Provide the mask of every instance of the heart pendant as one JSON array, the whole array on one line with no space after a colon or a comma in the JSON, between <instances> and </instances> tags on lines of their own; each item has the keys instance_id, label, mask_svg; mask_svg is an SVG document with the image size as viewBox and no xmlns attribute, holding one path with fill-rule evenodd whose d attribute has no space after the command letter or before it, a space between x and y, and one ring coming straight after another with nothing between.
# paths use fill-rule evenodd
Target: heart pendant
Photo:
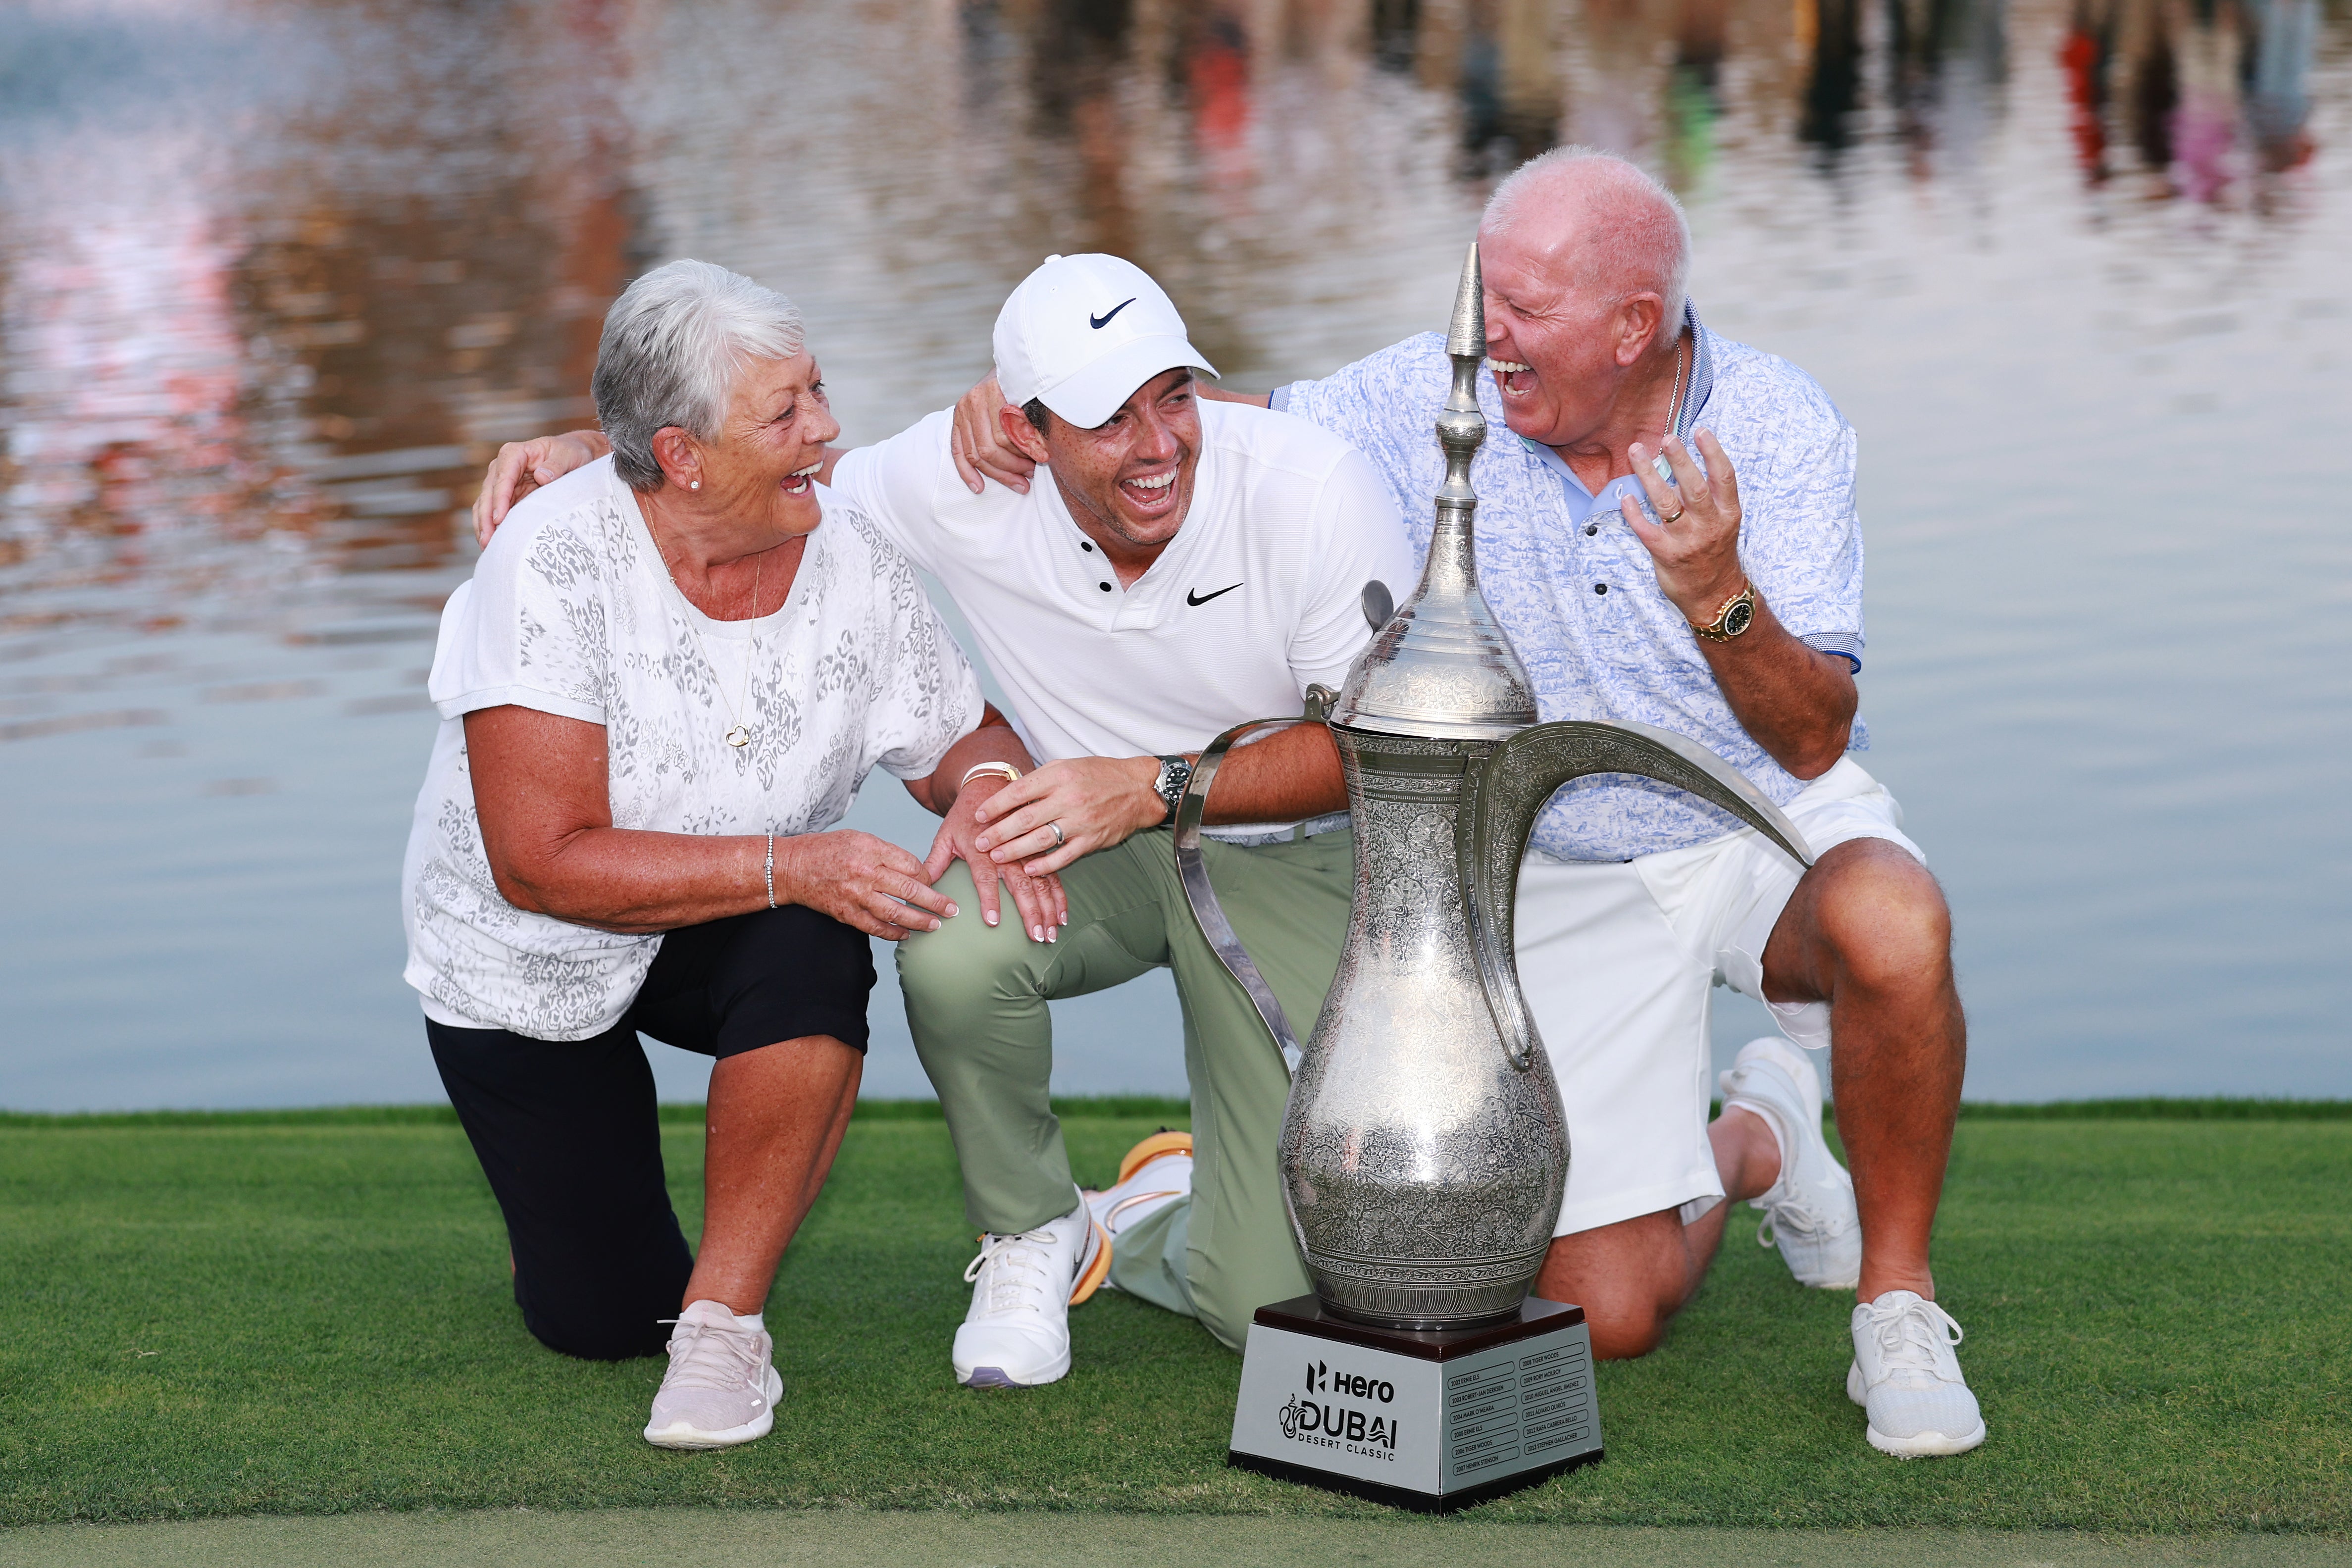
<instances>
[{"instance_id":1,"label":"heart pendant","mask_svg":"<svg viewBox=\"0 0 2352 1568\"><path fill-rule=\"evenodd\" d=\"M738 724L726 732L724 738L730 747L740 748L748 747L752 735L747 727Z\"/></svg>"}]
</instances>

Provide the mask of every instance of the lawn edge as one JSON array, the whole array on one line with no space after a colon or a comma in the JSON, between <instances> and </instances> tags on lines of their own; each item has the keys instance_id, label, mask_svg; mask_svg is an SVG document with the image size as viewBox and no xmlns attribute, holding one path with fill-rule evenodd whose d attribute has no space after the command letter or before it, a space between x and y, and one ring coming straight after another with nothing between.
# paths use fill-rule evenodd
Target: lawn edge
<instances>
[{"instance_id":1,"label":"lawn edge","mask_svg":"<svg viewBox=\"0 0 2352 1568\"><path fill-rule=\"evenodd\" d=\"M1745 1533L1794 1539L1818 1535L1926 1534L2061 1537L2123 1545L2275 1539L2352 1543L2352 1529L2331 1523L2263 1523L2234 1529L2200 1526L2129 1530L2063 1523L1905 1522L1661 1521L1654 1517L1534 1518L1477 1508L1449 1517L1423 1515L1348 1499L1324 1499L1339 1505L1325 1511L1300 1511L1262 1500L1228 1499L1219 1507L1128 1499L1094 1500L1055 1498L897 1503L815 1499L803 1500L700 1499L680 1502L473 1504L424 1503L413 1507L373 1505L237 1511L193 1510L43 1516L0 1513L0 1531L104 1529L245 1520L320 1521L380 1516L638 1513L859 1514L890 1516L1061 1515L1074 1517L1258 1520L1306 1525L1365 1523L1426 1524L1440 1530L1461 1525L1530 1532L1568 1530Z\"/></svg>"},{"instance_id":2,"label":"lawn edge","mask_svg":"<svg viewBox=\"0 0 2352 1568\"><path fill-rule=\"evenodd\" d=\"M2213 1097L2137 1097L2030 1103L1963 1103L1958 1113L1963 1121L2352 1121L2352 1100ZM299 1108L51 1113L0 1110L0 1129L150 1128L238 1126L457 1125L455 1111L446 1103L322 1106ZM1055 1097L1052 1107L1059 1117L1189 1122L1191 1104L1181 1098L1141 1095ZM939 1121L942 1116L936 1100L860 1099L853 1113L853 1121ZM665 1124L701 1124L705 1111L701 1103L669 1103L659 1108Z\"/></svg>"}]
</instances>

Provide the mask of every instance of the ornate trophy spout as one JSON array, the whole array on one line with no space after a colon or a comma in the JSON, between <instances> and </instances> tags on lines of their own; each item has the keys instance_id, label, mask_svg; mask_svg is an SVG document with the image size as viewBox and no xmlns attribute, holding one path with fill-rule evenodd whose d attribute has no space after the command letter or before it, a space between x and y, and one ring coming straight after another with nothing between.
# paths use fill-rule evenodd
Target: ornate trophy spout
<instances>
[{"instance_id":1,"label":"ornate trophy spout","mask_svg":"<svg viewBox=\"0 0 2352 1568\"><path fill-rule=\"evenodd\" d=\"M1590 773L1633 773L1666 781L1727 809L1810 865L1802 837L1769 800L1714 754L1678 736L1644 726L1593 721L1540 723L1528 679L1478 587L1471 467L1487 428L1476 397L1486 343L1476 246L1465 260L1447 341L1454 383L1435 427L1447 461L1425 567L1416 591L1379 627L1327 715L1345 770L1355 837L1356 885L1346 947L1319 1019L1296 1065L1278 1154L1293 1229L1324 1310L1355 1322L1408 1331L1462 1329L1517 1315L1551 1241L1570 1156L1562 1098L1517 980L1511 912L1520 861L1538 814L1562 783ZM1219 756L1247 725L1219 738L1196 772L1178 823L1178 855L1204 928L1265 1015L1278 1044L1290 1044L1289 1027L1215 907L1197 852L1200 814ZM1384 609L1387 591L1370 586L1366 605Z\"/></svg>"}]
</instances>

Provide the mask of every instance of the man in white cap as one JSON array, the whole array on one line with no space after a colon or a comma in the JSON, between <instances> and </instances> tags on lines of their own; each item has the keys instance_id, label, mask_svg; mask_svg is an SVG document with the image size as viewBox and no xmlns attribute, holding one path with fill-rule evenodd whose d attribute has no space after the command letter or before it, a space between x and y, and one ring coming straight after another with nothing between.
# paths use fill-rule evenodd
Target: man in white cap
<instances>
[{"instance_id":1,"label":"man in white cap","mask_svg":"<svg viewBox=\"0 0 2352 1568\"><path fill-rule=\"evenodd\" d=\"M1416 572L1396 503L1369 461L1339 439L1284 413L1196 398L1193 374L1209 371L1166 293L1133 264L1106 255L1049 257L1008 298L993 332L1003 437L1053 480L973 494L958 476L950 410L833 463L829 500L861 510L950 593L972 628L1037 768L967 780L989 791L972 852L1006 880L1060 873L1067 921L1020 932L989 919L963 866L936 848L929 870L965 913L898 948L901 980L916 1045L940 1098L962 1168L969 1218L985 1233L952 1357L958 1380L976 1387L1047 1384L1070 1367L1067 1309L1104 1282L1199 1320L1236 1349L1257 1306L1308 1292L1279 1191L1275 1148L1287 1092L1286 1069L1251 1002L1200 933L1178 879L1168 825L1201 746L1236 722L1300 712L1308 685L1337 686L1371 633L1360 604L1368 580L1406 592ZM1236 749L1218 776L1202 850L1226 914L1289 1018L1315 1018L1345 938L1354 868L1341 769L1327 731L1306 726ZM1108 1193L1079 1193L1047 1100L1052 1051L1048 1001L1112 987L1160 966L1172 969L1183 1009L1193 1129L1138 1145ZM493 465L477 518L492 527L522 474L550 478L599 444L585 434L510 446Z\"/></svg>"},{"instance_id":2,"label":"man in white cap","mask_svg":"<svg viewBox=\"0 0 2352 1568\"><path fill-rule=\"evenodd\" d=\"M1490 373L1479 391L1492 434L1475 465L1481 583L1550 718L1628 717L1690 736L1738 768L1795 821L1818 858L1807 873L1694 797L1644 781L1597 776L1568 787L1539 817L1517 889L1517 969L1563 1091L1576 1156L1538 1294L1583 1305L1598 1356L1644 1354L1698 1288L1725 1228L1725 1197L1750 1199L1799 1282L1855 1292L1846 1393L1865 1412L1867 1443L1902 1458L1956 1454L1984 1442L1987 1423L1957 1359L1961 1327L1937 1301L1929 1248L1961 1087L1967 1030L1952 967L1950 915L1892 795L1848 753L1865 744L1855 680L1864 645L1855 433L1822 389L1794 365L1707 330L1686 297L1691 236L1672 193L1624 159L1570 146L1543 153L1497 185L1479 227ZM1325 377L1276 389L1271 402L1351 442L1379 467L1424 547L1443 460L1432 426L1452 379L1442 338L1411 338ZM1724 1113L1708 1122L1709 988L1727 985L1769 1005L1784 1037L1750 1041L1719 1082ZM982 383L961 411L973 473L1026 484L1026 455L993 444L994 392ZM1821 1077L1800 1047L1832 1047L1837 1125L1852 1176L1823 1140Z\"/></svg>"}]
</instances>

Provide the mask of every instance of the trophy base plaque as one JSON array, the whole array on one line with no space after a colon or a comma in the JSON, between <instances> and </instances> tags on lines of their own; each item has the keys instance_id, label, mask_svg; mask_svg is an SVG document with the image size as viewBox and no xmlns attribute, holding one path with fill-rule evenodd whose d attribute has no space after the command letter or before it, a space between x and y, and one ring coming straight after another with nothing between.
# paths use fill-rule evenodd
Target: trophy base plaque
<instances>
[{"instance_id":1,"label":"trophy base plaque","mask_svg":"<svg viewBox=\"0 0 2352 1568\"><path fill-rule=\"evenodd\" d=\"M1513 1320L1463 1330L1406 1331L1369 1326L1337 1317L1311 1295L1260 1308L1249 1331L1228 1463L1234 1467L1422 1511L1449 1511L1491 1500L1603 1458L1588 1330L1582 1308L1529 1298Z\"/></svg>"}]
</instances>

